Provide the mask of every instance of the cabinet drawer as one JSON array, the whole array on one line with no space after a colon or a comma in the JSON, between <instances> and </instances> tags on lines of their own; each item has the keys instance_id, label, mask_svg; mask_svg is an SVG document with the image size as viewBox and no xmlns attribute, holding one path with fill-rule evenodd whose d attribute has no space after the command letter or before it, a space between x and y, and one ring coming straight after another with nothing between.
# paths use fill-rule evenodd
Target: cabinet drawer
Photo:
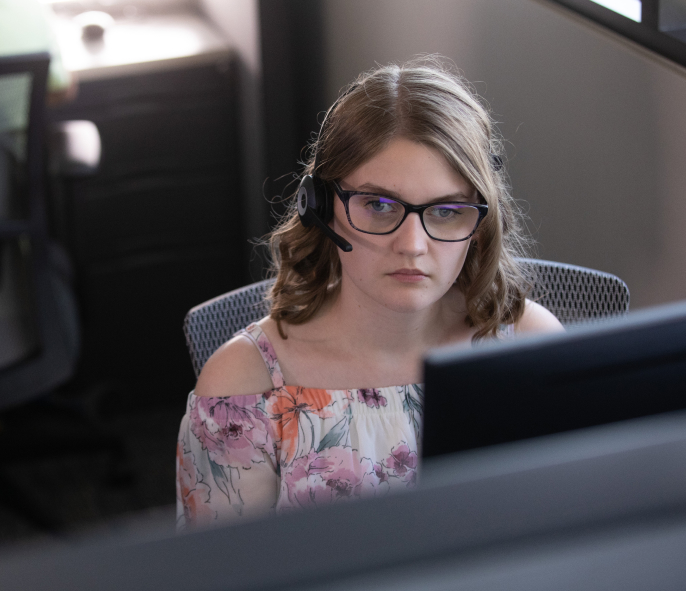
<instances>
[{"instance_id":1,"label":"cabinet drawer","mask_svg":"<svg viewBox=\"0 0 686 591\"><path fill-rule=\"evenodd\" d=\"M108 185L83 184L74 195L70 229L72 253L78 264L150 250L225 242L242 250L247 238L242 232L240 195L237 181L226 175L210 175L170 175L150 177Z\"/></svg>"}]
</instances>

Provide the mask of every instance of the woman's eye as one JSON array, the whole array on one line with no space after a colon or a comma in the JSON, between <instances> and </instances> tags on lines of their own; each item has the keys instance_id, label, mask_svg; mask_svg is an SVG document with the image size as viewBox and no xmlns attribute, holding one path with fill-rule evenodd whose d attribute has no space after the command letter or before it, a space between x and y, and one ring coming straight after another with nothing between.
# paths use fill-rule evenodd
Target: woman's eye
<instances>
[{"instance_id":1,"label":"woman's eye","mask_svg":"<svg viewBox=\"0 0 686 591\"><path fill-rule=\"evenodd\" d=\"M366 202L366 207L377 213L385 213L390 212L394 210L394 202L378 199L371 199Z\"/></svg>"},{"instance_id":2,"label":"woman's eye","mask_svg":"<svg viewBox=\"0 0 686 591\"><path fill-rule=\"evenodd\" d=\"M460 208L457 208L453 206L448 206L444 207L435 207L430 209L431 215L444 219L450 218L461 214Z\"/></svg>"}]
</instances>

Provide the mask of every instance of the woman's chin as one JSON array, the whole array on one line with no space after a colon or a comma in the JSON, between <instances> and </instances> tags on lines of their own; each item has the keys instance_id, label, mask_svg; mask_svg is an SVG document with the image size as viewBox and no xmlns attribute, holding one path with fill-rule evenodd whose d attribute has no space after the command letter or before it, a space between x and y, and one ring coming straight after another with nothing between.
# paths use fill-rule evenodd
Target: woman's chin
<instances>
[{"instance_id":1,"label":"woman's chin","mask_svg":"<svg viewBox=\"0 0 686 591\"><path fill-rule=\"evenodd\" d=\"M439 298L431 298L429 294L425 293L406 294L402 297L385 298L382 303L386 308L395 312L407 314L420 312L425 310L436 304Z\"/></svg>"}]
</instances>

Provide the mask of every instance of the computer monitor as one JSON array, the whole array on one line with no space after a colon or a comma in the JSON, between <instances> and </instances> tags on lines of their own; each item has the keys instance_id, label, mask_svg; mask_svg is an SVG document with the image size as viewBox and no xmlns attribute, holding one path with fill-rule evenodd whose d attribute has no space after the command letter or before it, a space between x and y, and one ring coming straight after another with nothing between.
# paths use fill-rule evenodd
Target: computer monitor
<instances>
[{"instance_id":1,"label":"computer monitor","mask_svg":"<svg viewBox=\"0 0 686 591\"><path fill-rule=\"evenodd\" d=\"M641 311L625 318L583 328L564 334L543 335L502 343L487 344L471 349L448 347L433 350L425 361L425 405L422 455L429 457L686 408L686 302Z\"/></svg>"}]
</instances>

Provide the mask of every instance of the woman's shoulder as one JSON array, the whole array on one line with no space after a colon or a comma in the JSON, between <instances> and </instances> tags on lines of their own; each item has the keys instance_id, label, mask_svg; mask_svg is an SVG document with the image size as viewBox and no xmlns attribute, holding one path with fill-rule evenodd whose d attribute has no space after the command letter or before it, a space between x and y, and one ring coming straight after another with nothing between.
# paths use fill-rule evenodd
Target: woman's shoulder
<instances>
[{"instance_id":1,"label":"woman's shoulder","mask_svg":"<svg viewBox=\"0 0 686 591\"><path fill-rule=\"evenodd\" d=\"M534 333L557 332L563 332L565 329L556 317L548 310L539 304L527 299L525 305L524 313L515 326L516 333Z\"/></svg>"},{"instance_id":2,"label":"woman's shoulder","mask_svg":"<svg viewBox=\"0 0 686 591\"><path fill-rule=\"evenodd\" d=\"M272 377L262 354L254 342L246 334L239 334L219 347L208 360L205 364L198 379L195 390L195 395L203 397L219 397L260 394L273 389Z\"/></svg>"}]
</instances>

